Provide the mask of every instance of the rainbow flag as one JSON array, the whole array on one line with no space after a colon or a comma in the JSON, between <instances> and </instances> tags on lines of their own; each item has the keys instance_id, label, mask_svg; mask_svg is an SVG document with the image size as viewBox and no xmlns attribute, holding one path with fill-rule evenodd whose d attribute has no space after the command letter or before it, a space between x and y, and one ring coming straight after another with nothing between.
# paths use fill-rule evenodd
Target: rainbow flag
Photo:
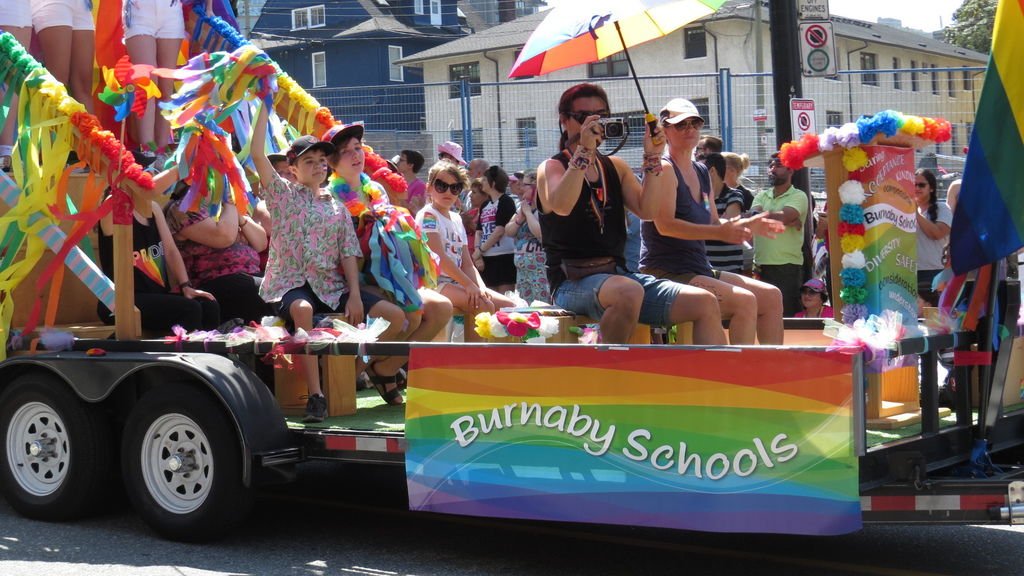
<instances>
[{"instance_id":1,"label":"rainbow flag","mask_svg":"<svg viewBox=\"0 0 1024 576\"><path fill-rule=\"evenodd\" d=\"M611 350L586 347L506 345L474 349L434 346L412 350L406 422L406 464L410 509L489 517L614 524L711 531L835 535L861 528L858 467L853 438L853 357L836 352L781 349L685 350L660 347Z\"/></svg>"},{"instance_id":2,"label":"rainbow flag","mask_svg":"<svg viewBox=\"0 0 1024 576\"><path fill-rule=\"evenodd\" d=\"M1024 180L1019 171L1024 151L1024 43L1019 35L1024 28L1024 0L1001 0L997 8L991 54L970 142L960 195L954 216L950 245L951 264L955 273L961 274L1010 255L1024 245Z\"/></svg>"}]
</instances>

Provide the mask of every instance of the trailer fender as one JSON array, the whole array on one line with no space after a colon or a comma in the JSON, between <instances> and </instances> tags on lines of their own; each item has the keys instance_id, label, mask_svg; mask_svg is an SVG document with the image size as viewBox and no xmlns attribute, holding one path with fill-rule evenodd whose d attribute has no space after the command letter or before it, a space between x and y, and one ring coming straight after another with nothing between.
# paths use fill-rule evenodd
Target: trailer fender
<instances>
[{"instance_id":1,"label":"trailer fender","mask_svg":"<svg viewBox=\"0 0 1024 576\"><path fill-rule=\"evenodd\" d=\"M253 482L254 464L269 466L293 463L298 460L299 452L291 441L284 417L268 387L244 365L223 356L199 353L166 353L112 352L100 357L91 357L82 352L63 352L11 358L0 364L0 388L19 374L36 370L46 371L60 377L84 402L103 403L124 385L136 386L138 398L152 387L170 384L183 377L198 384L216 397L229 417L238 438L243 457L243 481L247 487Z\"/></svg>"}]
</instances>

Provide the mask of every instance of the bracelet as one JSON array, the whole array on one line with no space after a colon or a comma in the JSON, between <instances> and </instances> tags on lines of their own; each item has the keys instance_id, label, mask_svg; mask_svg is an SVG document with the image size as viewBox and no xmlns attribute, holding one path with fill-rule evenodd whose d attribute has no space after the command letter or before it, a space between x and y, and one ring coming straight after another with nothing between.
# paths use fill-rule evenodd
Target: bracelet
<instances>
[{"instance_id":1,"label":"bracelet","mask_svg":"<svg viewBox=\"0 0 1024 576\"><path fill-rule=\"evenodd\" d=\"M580 146L579 145L569 163L571 168L575 168L582 171L586 170L591 165L593 158L593 151Z\"/></svg>"},{"instance_id":2,"label":"bracelet","mask_svg":"<svg viewBox=\"0 0 1024 576\"><path fill-rule=\"evenodd\" d=\"M660 156L656 155L645 155L643 162L643 170L645 174L659 175L662 170L662 166Z\"/></svg>"},{"instance_id":3,"label":"bracelet","mask_svg":"<svg viewBox=\"0 0 1024 576\"><path fill-rule=\"evenodd\" d=\"M179 288L180 290L184 290L186 288L195 288L190 280L186 280L186 281L179 284Z\"/></svg>"},{"instance_id":4,"label":"bracelet","mask_svg":"<svg viewBox=\"0 0 1024 576\"><path fill-rule=\"evenodd\" d=\"M249 219L248 216L244 216L239 226L239 230L243 229L248 223Z\"/></svg>"}]
</instances>

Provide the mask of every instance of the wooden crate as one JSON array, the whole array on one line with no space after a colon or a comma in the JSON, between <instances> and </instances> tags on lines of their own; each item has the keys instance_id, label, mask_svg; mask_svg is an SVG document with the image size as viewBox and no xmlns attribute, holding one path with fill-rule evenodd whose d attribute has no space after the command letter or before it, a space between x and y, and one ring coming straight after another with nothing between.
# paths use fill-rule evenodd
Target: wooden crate
<instances>
[{"instance_id":1,"label":"wooden crate","mask_svg":"<svg viewBox=\"0 0 1024 576\"><path fill-rule=\"evenodd\" d=\"M319 361L322 390L327 401L328 416L340 416L354 414L356 410L356 356L320 356ZM308 393L298 355L287 355L284 362L292 362L292 369L274 367L275 397L283 413L289 416L300 416L304 414Z\"/></svg>"}]
</instances>

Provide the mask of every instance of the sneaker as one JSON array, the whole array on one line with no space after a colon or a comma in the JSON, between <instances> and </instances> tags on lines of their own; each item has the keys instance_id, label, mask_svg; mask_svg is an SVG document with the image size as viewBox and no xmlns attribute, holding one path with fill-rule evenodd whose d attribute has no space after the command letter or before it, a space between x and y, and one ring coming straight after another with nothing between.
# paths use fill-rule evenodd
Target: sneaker
<instances>
[{"instance_id":1,"label":"sneaker","mask_svg":"<svg viewBox=\"0 0 1024 576\"><path fill-rule=\"evenodd\" d=\"M322 395L309 396L307 403L303 420L306 423L316 423L321 422L327 417L327 405L326 398Z\"/></svg>"}]
</instances>

